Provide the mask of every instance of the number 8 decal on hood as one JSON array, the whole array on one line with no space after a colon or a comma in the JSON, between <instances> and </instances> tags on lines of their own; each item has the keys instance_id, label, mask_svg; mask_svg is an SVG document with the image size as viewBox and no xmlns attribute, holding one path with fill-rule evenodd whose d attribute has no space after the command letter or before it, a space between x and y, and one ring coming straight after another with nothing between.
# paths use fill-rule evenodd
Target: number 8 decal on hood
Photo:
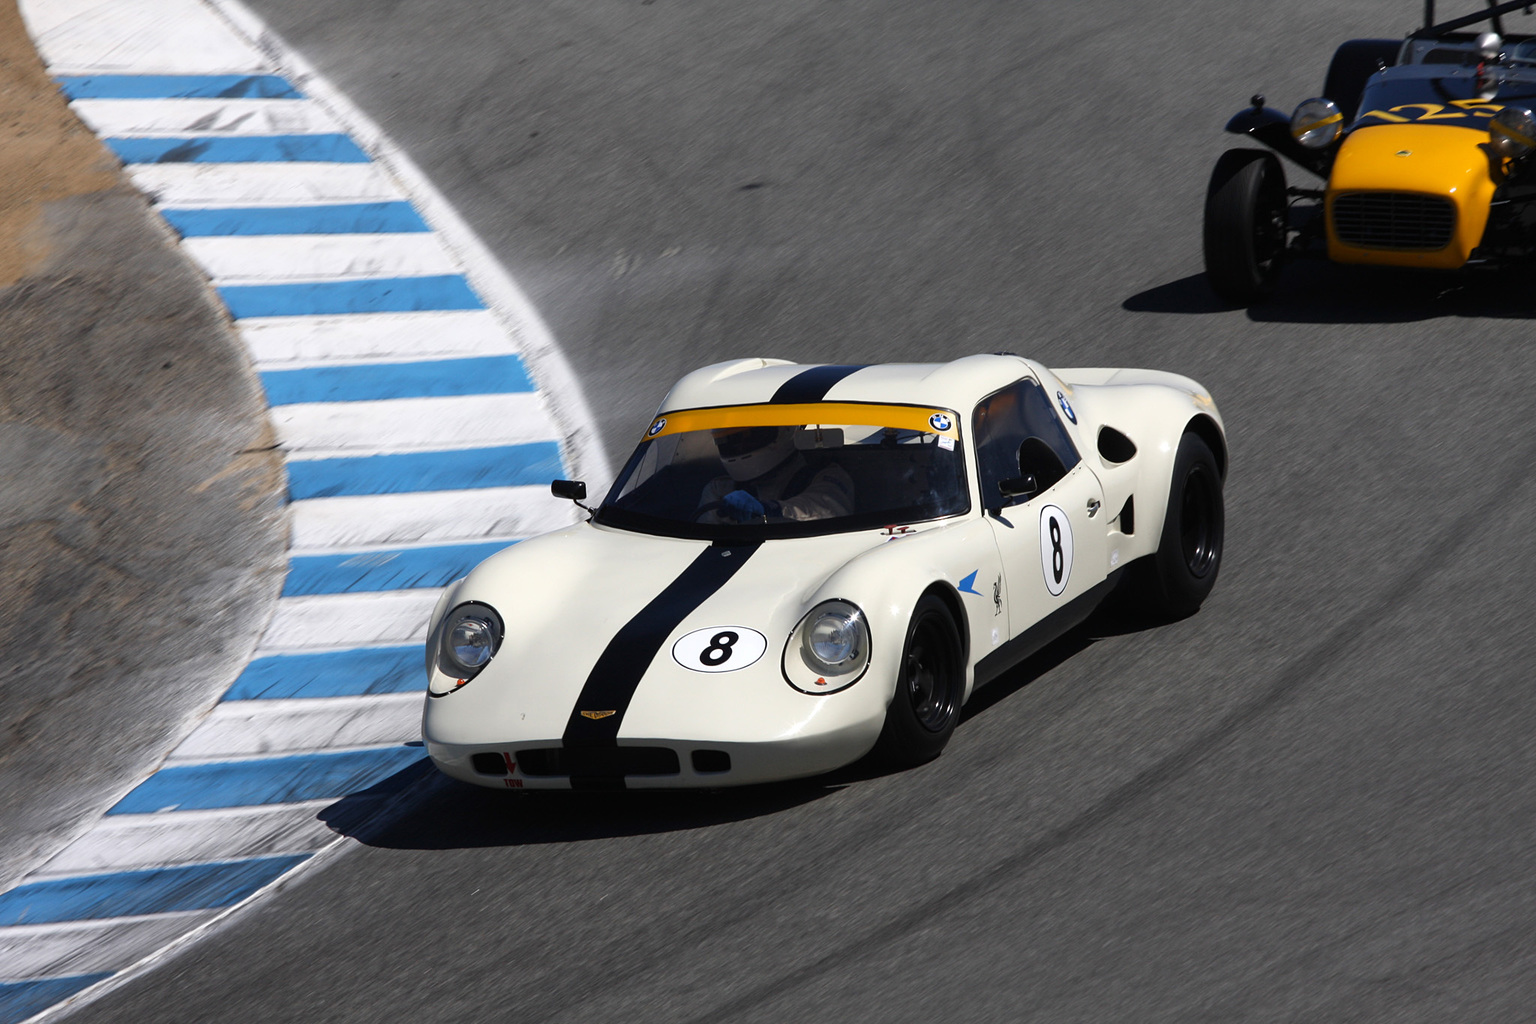
<instances>
[{"instance_id":1,"label":"number 8 decal on hood","mask_svg":"<svg viewBox=\"0 0 1536 1024\"><path fill-rule=\"evenodd\" d=\"M757 631L743 626L728 625L708 627L692 631L677 640L672 647L672 657L680 665L693 671L709 673L727 672L747 667L756 662L762 657L767 647L766 637Z\"/></svg>"},{"instance_id":2,"label":"number 8 decal on hood","mask_svg":"<svg viewBox=\"0 0 1536 1024\"><path fill-rule=\"evenodd\" d=\"M1071 573L1073 552L1072 534L1069 519L1062 509L1053 505L1046 505L1040 511L1040 542L1042 561L1042 569L1046 586L1052 596L1060 596L1066 588Z\"/></svg>"}]
</instances>

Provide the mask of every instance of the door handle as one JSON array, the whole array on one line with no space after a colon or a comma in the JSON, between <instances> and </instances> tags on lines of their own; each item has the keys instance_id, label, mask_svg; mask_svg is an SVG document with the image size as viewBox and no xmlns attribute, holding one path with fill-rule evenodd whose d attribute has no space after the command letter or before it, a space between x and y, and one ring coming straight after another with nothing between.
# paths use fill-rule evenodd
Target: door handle
<instances>
[{"instance_id":1,"label":"door handle","mask_svg":"<svg viewBox=\"0 0 1536 1024\"><path fill-rule=\"evenodd\" d=\"M1089 498L1087 502L1087 509L1089 518L1093 517L1097 514L1101 507L1101 502L1096 498Z\"/></svg>"}]
</instances>

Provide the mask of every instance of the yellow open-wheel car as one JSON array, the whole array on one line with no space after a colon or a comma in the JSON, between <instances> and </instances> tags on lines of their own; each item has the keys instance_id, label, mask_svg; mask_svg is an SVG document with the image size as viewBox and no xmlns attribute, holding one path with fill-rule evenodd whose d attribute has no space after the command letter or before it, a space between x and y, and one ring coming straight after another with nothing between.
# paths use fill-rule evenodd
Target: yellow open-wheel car
<instances>
[{"instance_id":1,"label":"yellow open-wheel car","mask_svg":"<svg viewBox=\"0 0 1536 1024\"><path fill-rule=\"evenodd\" d=\"M1289 117L1257 96L1225 126L1227 131L1252 137L1269 150L1231 149L1223 154L1212 173L1205 204L1204 251L1208 281L1222 298L1244 306L1270 293L1287 259L1318 255L1339 263L1449 270L1536 257L1536 115L1536 36L1504 33L1503 16L1531 9L1528 2L1493 3L1470 14L1436 24L1433 0L1425 0L1424 25L1401 40L1350 40L1336 50L1320 97L1303 101ZM1325 182L1322 188L1289 187L1277 154Z\"/></svg>"}]
</instances>

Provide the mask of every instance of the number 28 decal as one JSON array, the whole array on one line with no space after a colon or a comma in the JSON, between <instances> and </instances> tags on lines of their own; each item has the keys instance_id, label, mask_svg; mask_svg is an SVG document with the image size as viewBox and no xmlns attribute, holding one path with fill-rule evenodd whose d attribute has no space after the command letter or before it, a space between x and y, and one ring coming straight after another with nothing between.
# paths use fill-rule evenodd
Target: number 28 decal
<instances>
[{"instance_id":1,"label":"number 28 decal","mask_svg":"<svg viewBox=\"0 0 1536 1024\"><path fill-rule=\"evenodd\" d=\"M1073 547L1072 534L1069 519L1063 510L1053 505L1046 505L1040 511L1040 542L1043 574L1046 586L1052 596L1061 596L1067 585L1072 567Z\"/></svg>"},{"instance_id":2,"label":"number 28 decal","mask_svg":"<svg viewBox=\"0 0 1536 1024\"><path fill-rule=\"evenodd\" d=\"M672 656L678 664L693 671L708 673L728 672L747 667L759 660L766 651L767 641L765 635L747 627L732 625L723 625L694 630L678 639L672 647Z\"/></svg>"},{"instance_id":3,"label":"number 28 decal","mask_svg":"<svg viewBox=\"0 0 1536 1024\"><path fill-rule=\"evenodd\" d=\"M1490 118L1503 109L1502 105L1474 99L1453 101L1448 105L1436 103L1413 103L1396 106L1387 110L1375 109L1360 114L1360 120L1371 119L1391 123L1410 123L1463 122L1472 118Z\"/></svg>"}]
</instances>

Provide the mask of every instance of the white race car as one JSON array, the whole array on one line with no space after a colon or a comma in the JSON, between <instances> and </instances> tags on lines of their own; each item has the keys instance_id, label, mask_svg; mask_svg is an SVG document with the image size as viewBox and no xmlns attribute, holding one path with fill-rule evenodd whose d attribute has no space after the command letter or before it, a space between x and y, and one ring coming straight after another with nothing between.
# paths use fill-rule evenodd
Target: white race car
<instances>
[{"instance_id":1,"label":"white race car","mask_svg":"<svg viewBox=\"0 0 1536 1024\"><path fill-rule=\"evenodd\" d=\"M1122 577L1159 616L1182 616L1198 608L1216 580L1222 553L1227 450L1221 418L1208 392L1190 378L1144 369L1053 370L1012 354L970 356L947 364L801 365L766 358L726 362L691 372L673 387L604 500L584 523L499 551L445 591L430 622L424 737L430 758L449 776L490 787L579 789L719 787L822 774L872 753L889 767L915 765L936 756L948 741L970 694L1087 617ZM584 484L556 480L553 493L580 502Z\"/></svg>"}]
</instances>

